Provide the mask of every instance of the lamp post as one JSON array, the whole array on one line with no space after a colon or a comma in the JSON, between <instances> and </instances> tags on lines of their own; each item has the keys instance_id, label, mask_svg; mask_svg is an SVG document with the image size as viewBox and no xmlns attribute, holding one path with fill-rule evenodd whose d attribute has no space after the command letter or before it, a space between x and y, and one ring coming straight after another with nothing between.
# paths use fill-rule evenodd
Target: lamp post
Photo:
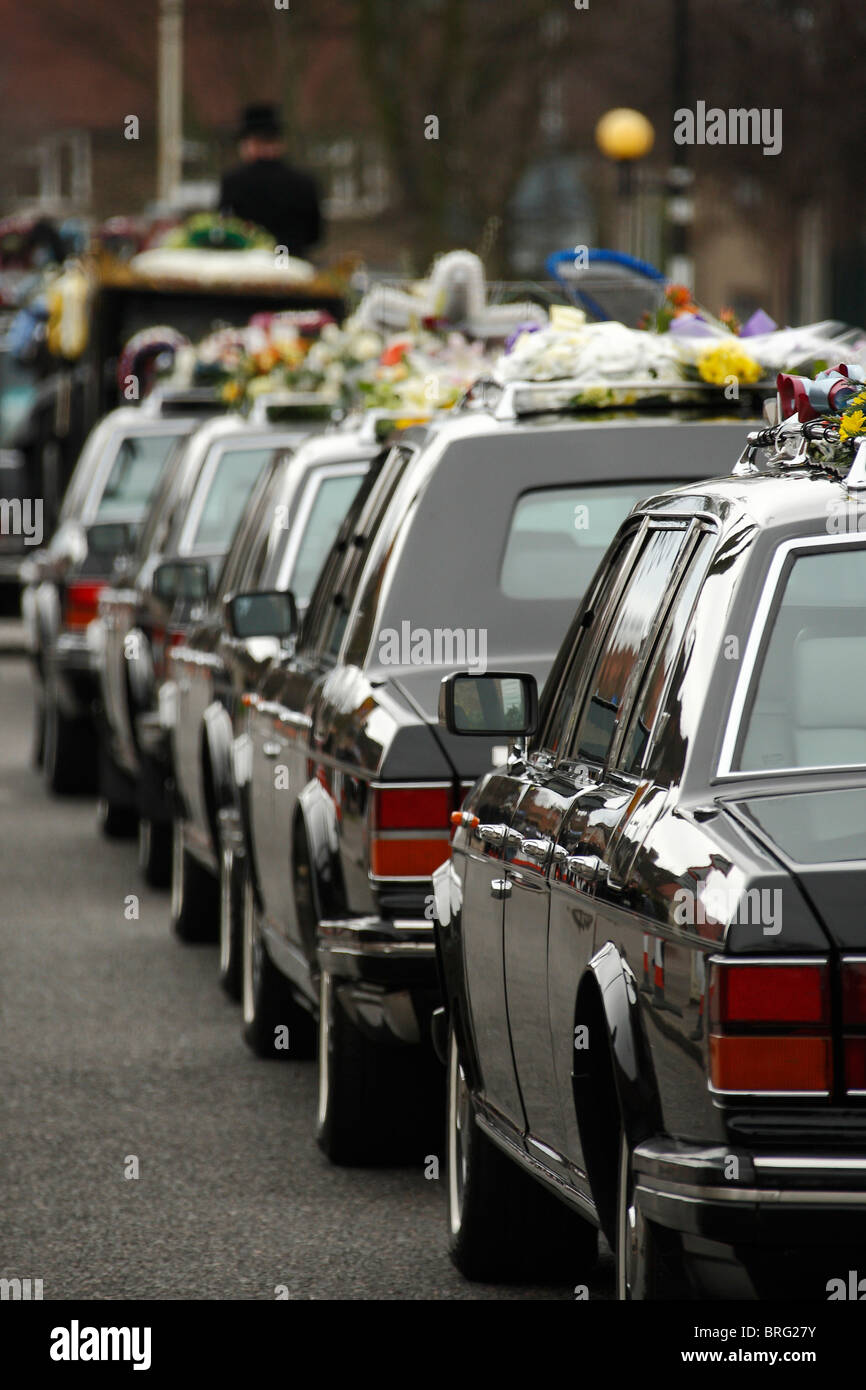
<instances>
[{"instance_id":1,"label":"lamp post","mask_svg":"<svg viewBox=\"0 0 866 1390\"><path fill-rule=\"evenodd\" d=\"M158 28L158 92L159 112L158 135L158 198L161 203L168 203L180 182L182 169L183 42L183 0L160 0Z\"/></svg>"},{"instance_id":2,"label":"lamp post","mask_svg":"<svg viewBox=\"0 0 866 1390\"><path fill-rule=\"evenodd\" d=\"M622 250L630 254L636 254L636 232L634 210L636 180L635 175L636 161L645 157L653 147L655 134L652 124L642 113L630 108L614 108L601 117L595 128L596 144L603 155L614 162L618 168L617 189L618 213L617 240Z\"/></svg>"}]
</instances>

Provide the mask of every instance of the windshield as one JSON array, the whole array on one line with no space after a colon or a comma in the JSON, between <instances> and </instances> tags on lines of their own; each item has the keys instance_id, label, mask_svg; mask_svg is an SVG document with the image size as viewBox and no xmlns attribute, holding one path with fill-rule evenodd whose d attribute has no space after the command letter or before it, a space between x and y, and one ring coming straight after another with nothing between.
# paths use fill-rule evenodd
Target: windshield
<instances>
[{"instance_id":1,"label":"windshield","mask_svg":"<svg viewBox=\"0 0 866 1390\"><path fill-rule=\"evenodd\" d=\"M736 772L866 765L866 708L863 697L866 669L866 546L848 544L818 551L796 553L786 563L764 635L761 650L744 711L733 768Z\"/></svg>"},{"instance_id":2,"label":"windshield","mask_svg":"<svg viewBox=\"0 0 866 1390\"><path fill-rule=\"evenodd\" d=\"M122 439L98 506L96 520L109 521L114 519L139 520L143 517L155 491L172 448L180 436L176 432L162 435L133 435Z\"/></svg>"},{"instance_id":3,"label":"windshield","mask_svg":"<svg viewBox=\"0 0 866 1390\"><path fill-rule=\"evenodd\" d=\"M224 549L228 546L255 483L274 451L274 447L270 445L265 447L240 449L226 449L221 454L215 469L211 473L202 475L201 490L206 492L203 498L194 496L191 503L190 512L195 519L189 542L189 550Z\"/></svg>"}]
</instances>

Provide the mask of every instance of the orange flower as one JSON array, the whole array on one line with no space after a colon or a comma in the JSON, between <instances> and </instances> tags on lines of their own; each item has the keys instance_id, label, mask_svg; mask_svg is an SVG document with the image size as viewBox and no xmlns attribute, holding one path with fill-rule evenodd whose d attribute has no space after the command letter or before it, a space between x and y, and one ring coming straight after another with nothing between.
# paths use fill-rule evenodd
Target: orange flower
<instances>
[{"instance_id":1,"label":"orange flower","mask_svg":"<svg viewBox=\"0 0 866 1390\"><path fill-rule=\"evenodd\" d=\"M379 360L381 365L386 366L394 366L401 362L410 345L407 341L401 341L393 344L382 352Z\"/></svg>"}]
</instances>

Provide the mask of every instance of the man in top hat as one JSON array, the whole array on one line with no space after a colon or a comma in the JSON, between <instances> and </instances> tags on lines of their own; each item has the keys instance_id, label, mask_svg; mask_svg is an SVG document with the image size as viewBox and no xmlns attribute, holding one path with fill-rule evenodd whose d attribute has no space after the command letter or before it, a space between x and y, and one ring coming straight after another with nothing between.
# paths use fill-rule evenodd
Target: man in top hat
<instances>
[{"instance_id":1,"label":"man in top hat","mask_svg":"<svg viewBox=\"0 0 866 1390\"><path fill-rule=\"evenodd\" d=\"M244 109L238 136L241 163L223 176L220 192L220 211L259 225L271 233L279 246L286 246L290 254L303 257L321 237L322 223L316 184L310 176L289 166L283 158L282 128L277 109L270 104L249 105Z\"/></svg>"}]
</instances>

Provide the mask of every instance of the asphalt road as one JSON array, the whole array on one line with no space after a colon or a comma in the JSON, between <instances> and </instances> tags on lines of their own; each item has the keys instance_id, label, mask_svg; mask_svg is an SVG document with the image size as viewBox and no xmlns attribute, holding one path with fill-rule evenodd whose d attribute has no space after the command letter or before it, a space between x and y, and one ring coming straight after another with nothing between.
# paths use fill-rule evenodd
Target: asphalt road
<instances>
[{"instance_id":1,"label":"asphalt road","mask_svg":"<svg viewBox=\"0 0 866 1390\"><path fill-rule=\"evenodd\" d=\"M277 1285L301 1299L567 1299L573 1289L497 1287L468 1284L446 1257L443 1183L411 1169L349 1170L330 1167L314 1143L315 1064L257 1062L241 1043L239 1013L216 984L216 947L183 948L169 934L167 894L150 890L140 881L134 843L103 842L96 831L93 801L51 799L30 764L30 683L25 661L10 654L0 658L0 1137L0 1277L42 1278L44 1299L274 1299ZM606 1251L590 1289L590 1298L612 1298L612 1260ZM129 894L139 897L139 920L124 916Z\"/></svg>"}]
</instances>

